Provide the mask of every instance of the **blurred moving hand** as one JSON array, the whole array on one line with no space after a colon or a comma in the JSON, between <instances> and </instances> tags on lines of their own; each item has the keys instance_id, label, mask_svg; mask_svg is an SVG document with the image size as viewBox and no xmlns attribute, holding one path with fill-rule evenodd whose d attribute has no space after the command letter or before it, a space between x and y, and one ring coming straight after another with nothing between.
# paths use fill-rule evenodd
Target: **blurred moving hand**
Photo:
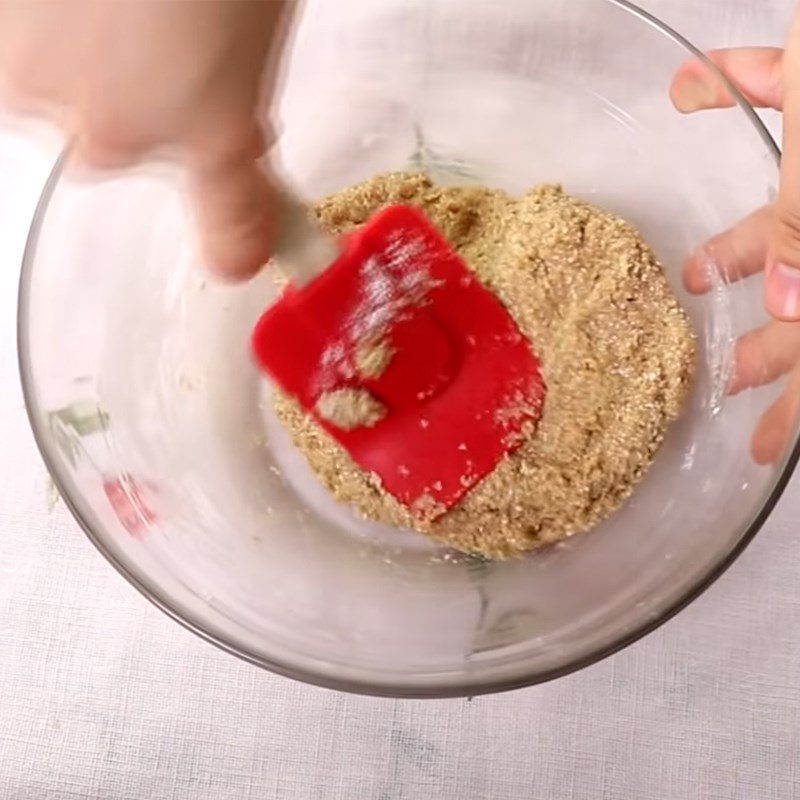
<instances>
[{"instance_id":1,"label":"blurred moving hand","mask_svg":"<svg viewBox=\"0 0 800 800\"><path fill-rule=\"evenodd\" d=\"M198 216L200 236L207 264L222 277L247 278L268 260L273 233L272 188L256 161L268 145L268 134L260 127L261 105L268 96L274 71L270 67L281 40L292 0L0 0L0 97L13 110L49 117L74 141L77 160L99 168L119 168L154 154L165 153L185 163Z\"/></svg>"},{"instance_id":2,"label":"blurred moving hand","mask_svg":"<svg viewBox=\"0 0 800 800\"><path fill-rule=\"evenodd\" d=\"M0 92L5 103L23 112L53 119L75 143L74 157L97 168L118 168L157 153L168 152L186 165L198 214L200 235L208 265L225 278L247 278L268 260L275 227L273 209L274 190L256 161L269 145L269 133L260 127L261 105L269 96L273 74L270 61L277 56L292 0L0 0ZM737 280L767 269L766 306L776 320L738 340L732 392L763 384L793 370L787 390L763 416L753 440L754 457L765 464L779 458L800 409L800 122L800 16L793 27L787 49L749 48L716 51L708 54L756 106L784 110L784 148L779 199L775 206L761 209L704 246L728 280ZM683 113L733 106L735 101L701 61L685 62L674 78L670 96ZM704 257L689 258L684 271L686 286L700 294L711 288Z\"/></svg>"},{"instance_id":3,"label":"blurred moving hand","mask_svg":"<svg viewBox=\"0 0 800 800\"><path fill-rule=\"evenodd\" d=\"M768 383L791 372L787 387L779 399L765 412L753 436L752 449L755 461L771 464L782 456L800 413L800 17L799 13L792 27L786 50L774 48L746 48L712 51L707 55L742 92L754 106L784 111L783 153L779 196L775 205L762 208L704 245L684 266L684 281L690 291L700 294L710 290L713 277L708 274L708 263L715 264L725 280L736 281L766 270L765 305L774 320L740 338L736 344L735 367L729 390L731 394ZM671 97L677 109L687 114L706 109L732 107L736 102L711 71L698 60L691 60L682 65L673 79Z\"/></svg>"}]
</instances>

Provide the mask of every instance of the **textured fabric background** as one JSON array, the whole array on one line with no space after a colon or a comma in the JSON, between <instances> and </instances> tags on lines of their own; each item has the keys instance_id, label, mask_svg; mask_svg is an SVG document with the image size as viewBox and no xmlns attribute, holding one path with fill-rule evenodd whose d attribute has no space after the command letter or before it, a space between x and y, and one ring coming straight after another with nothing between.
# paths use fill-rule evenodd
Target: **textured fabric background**
<instances>
[{"instance_id":1,"label":"textured fabric background","mask_svg":"<svg viewBox=\"0 0 800 800\"><path fill-rule=\"evenodd\" d=\"M364 699L315 689L272 676L216 651L161 615L119 577L89 543L60 504L48 511L45 473L27 427L17 378L14 331L17 270L27 227L51 155L11 132L0 137L0 638L0 800L34 800L70 798L180 800L192 798L361 800L521 798L543 800L680 800L759 800L800 797L800 553L797 546L800 481L796 481L765 529L729 573L687 611L648 638L605 662L555 683L506 695L463 701L422 702ZM704 46L732 43L780 42L792 5L791 0L650 0L644 4Z\"/></svg>"}]
</instances>

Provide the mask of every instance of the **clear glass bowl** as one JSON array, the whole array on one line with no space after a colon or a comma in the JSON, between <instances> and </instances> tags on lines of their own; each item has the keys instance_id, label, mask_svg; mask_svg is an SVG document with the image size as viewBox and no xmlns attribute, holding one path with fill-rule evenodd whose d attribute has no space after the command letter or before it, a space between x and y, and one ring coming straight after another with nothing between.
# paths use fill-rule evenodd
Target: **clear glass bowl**
<instances>
[{"instance_id":1,"label":"clear glass bowl","mask_svg":"<svg viewBox=\"0 0 800 800\"><path fill-rule=\"evenodd\" d=\"M380 3L310 4L294 43L280 108L280 167L299 192L312 199L382 171L421 167L443 182L482 182L518 193L540 182L561 182L571 192L620 213L640 226L663 260L675 290L690 313L700 341L697 383L685 414L674 427L640 489L620 512L591 532L512 563L490 563L454 554L418 535L366 523L334 503L290 444L269 406L270 387L253 365L247 344L251 326L276 293L268 274L240 287L213 285L199 267L180 174L167 167L146 168L101 182L70 180L56 167L35 218L22 274L19 320L20 361L28 412L44 458L66 502L98 548L143 594L188 628L236 655L285 675L340 689L399 696L472 695L536 683L592 663L649 632L696 596L734 560L764 521L783 489L798 455L795 440L777 468L757 468L749 458L749 433L783 384L724 397L734 336L765 321L758 279L690 298L680 284L680 261L698 243L773 197L778 176L776 146L746 102L729 111L684 117L674 111L666 94L671 74L695 49L657 20L621 0L406 0Z\"/></svg>"}]
</instances>

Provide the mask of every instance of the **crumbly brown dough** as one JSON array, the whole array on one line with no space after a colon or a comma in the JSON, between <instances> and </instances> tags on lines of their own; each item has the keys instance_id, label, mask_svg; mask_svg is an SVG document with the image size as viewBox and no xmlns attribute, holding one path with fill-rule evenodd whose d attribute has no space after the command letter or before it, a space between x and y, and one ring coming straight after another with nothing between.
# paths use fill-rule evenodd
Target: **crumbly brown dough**
<instances>
[{"instance_id":1,"label":"crumbly brown dough","mask_svg":"<svg viewBox=\"0 0 800 800\"><path fill-rule=\"evenodd\" d=\"M359 343L355 351L355 366L358 373L362 378L377 378L387 369L394 355L393 347L384 339L375 340L368 339Z\"/></svg>"},{"instance_id":2,"label":"crumbly brown dough","mask_svg":"<svg viewBox=\"0 0 800 800\"><path fill-rule=\"evenodd\" d=\"M540 186L518 200L501 191L477 187L441 187L422 174L384 174L321 201L313 210L323 227L334 233L349 231L386 205L399 202L421 206L479 277L502 300L531 341L542 362L547 391L543 414L534 433L448 513L432 521L429 515L414 515L381 488L379 479L360 470L343 449L289 398L279 395L276 400L277 412L315 472L334 495L369 519L417 529L460 550L493 558L518 556L591 527L617 509L631 493L654 458L670 422L678 416L692 381L695 343L688 319L673 295L659 263L638 232L627 222L564 193L559 186Z\"/></svg>"},{"instance_id":3,"label":"crumbly brown dough","mask_svg":"<svg viewBox=\"0 0 800 800\"><path fill-rule=\"evenodd\" d=\"M372 427L386 415L386 407L367 390L362 388L342 388L323 392L317 401L315 408L321 418L328 421L338 428L348 431L361 427Z\"/></svg>"}]
</instances>

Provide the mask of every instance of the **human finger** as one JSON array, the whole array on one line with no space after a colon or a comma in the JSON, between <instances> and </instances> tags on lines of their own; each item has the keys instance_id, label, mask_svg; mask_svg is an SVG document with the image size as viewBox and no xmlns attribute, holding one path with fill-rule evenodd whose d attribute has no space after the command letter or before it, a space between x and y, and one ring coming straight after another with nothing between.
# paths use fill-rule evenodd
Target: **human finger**
<instances>
[{"instance_id":1,"label":"human finger","mask_svg":"<svg viewBox=\"0 0 800 800\"><path fill-rule=\"evenodd\" d=\"M683 280L688 291L698 294L709 292L718 276L727 282L734 282L763 270L767 253L769 237L772 227L772 208L766 205L739 222L728 230L712 238L688 258L683 267Z\"/></svg>"},{"instance_id":2,"label":"human finger","mask_svg":"<svg viewBox=\"0 0 800 800\"><path fill-rule=\"evenodd\" d=\"M759 421L751 442L751 450L754 460L758 463L764 465L775 463L781 458L796 428L800 413L800 368L796 368L786 389L776 401L768 408Z\"/></svg>"},{"instance_id":3,"label":"human finger","mask_svg":"<svg viewBox=\"0 0 800 800\"><path fill-rule=\"evenodd\" d=\"M709 51L707 56L743 94L753 106L781 109L783 98L783 80L782 71L784 51L780 48L764 47L746 47ZM673 78L670 89L670 96L675 107L683 113L690 113L705 109L733 107L736 103L735 98L716 73L702 60L697 58L688 60L681 65Z\"/></svg>"},{"instance_id":4,"label":"human finger","mask_svg":"<svg viewBox=\"0 0 800 800\"><path fill-rule=\"evenodd\" d=\"M745 389L763 385L775 380L788 372L800 362L800 324L772 321L765 325L747 333L736 341L734 373L728 388L729 394L735 394Z\"/></svg>"},{"instance_id":5,"label":"human finger","mask_svg":"<svg viewBox=\"0 0 800 800\"><path fill-rule=\"evenodd\" d=\"M277 232L276 193L271 181L258 163L261 137L254 122L249 132L241 134L238 140L230 139L225 150L206 150L192 157L189 164L190 188L197 211L202 249L207 266L221 277L232 280L247 279L257 272L269 259Z\"/></svg>"}]
</instances>

